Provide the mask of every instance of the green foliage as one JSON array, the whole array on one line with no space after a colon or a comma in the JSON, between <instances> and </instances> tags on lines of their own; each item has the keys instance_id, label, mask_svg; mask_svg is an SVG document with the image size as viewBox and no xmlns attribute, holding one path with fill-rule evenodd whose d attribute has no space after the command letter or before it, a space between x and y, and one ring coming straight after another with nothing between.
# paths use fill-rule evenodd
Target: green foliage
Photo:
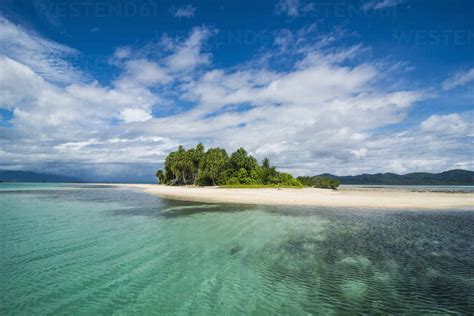
<instances>
[{"instance_id":1,"label":"green foliage","mask_svg":"<svg viewBox=\"0 0 474 316\"><path fill-rule=\"evenodd\" d=\"M166 157L165 161L163 181L159 182L163 184L176 185L182 185L195 184L197 180L199 171L199 165L204 153L204 147L202 144L198 144L195 149L185 150L183 146L179 146L177 151L172 152Z\"/></svg>"},{"instance_id":2,"label":"green foliage","mask_svg":"<svg viewBox=\"0 0 474 316\"><path fill-rule=\"evenodd\" d=\"M192 165L192 171L193 183L195 186L200 176L199 172L201 169L200 170L200 165L204 159L205 155L205 149L203 144L199 143L196 147L189 150L188 151L188 156Z\"/></svg>"},{"instance_id":3,"label":"green foliage","mask_svg":"<svg viewBox=\"0 0 474 316\"><path fill-rule=\"evenodd\" d=\"M228 155L224 149L216 148L210 148L203 156L200 166L201 170L199 183L204 184L209 183L210 179L213 186L222 181L222 174L224 171L225 167L228 163Z\"/></svg>"},{"instance_id":4,"label":"green foliage","mask_svg":"<svg viewBox=\"0 0 474 316\"><path fill-rule=\"evenodd\" d=\"M316 177L301 176L297 178L304 186L308 186L317 188L332 189L337 189L340 184L339 180L321 177L316 176Z\"/></svg>"},{"instance_id":5,"label":"green foliage","mask_svg":"<svg viewBox=\"0 0 474 316\"><path fill-rule=\"evenodd\" d=\"M229 157L224 149L218 148L211 148L206 151L202 144L198 144L195 148L185 150L183 146L179 146L177 150L172 152L165 158L164 171L160 170L156 173L158 180L161 184L174 185L187 185L191 184L205 186L214 185L218 185L270 187L301 187L302 185L299 180L294 179L291 174L278 172L275 167L270 165L269 159L265 158L260 166L256 159L247 153L245 149L240 148L233 153Z\"/></svg>"},{"instance_id":6,"label":"green foliage","mask_svg":"<svg viewBox=\"0 0 474 316\"><path fill-rule=\"evenodd\" d=\"M277 172L275 167L274 166L270 166L270 162L268 158L265 158L262 163L261 171L261 175L260 176L263 184L269 185L273 184L277 184L281 182L280 174Z\"/></svg>"},{"instance_id":7,"label":"green foliage","mask_svg":"<svg viewBox=\"0 0 474 316\"><path fill-rule=\"evenodd\" d=\"M248 171L255 170L258 166L257 160L252 156L248 155L245 149L241 148L239 148L236 152L232 153L229 160L230 166L233 170L239 170L244 169Z\"/></svg>"},{"instance_id":8,"label":"green foliage","mask_svg":"<svg viewBox=\"0 0 474 316\"><path fill-rule=\"evenodd\" d=\"M294 179L292 175L288 173L280 173L279 176L279 181L278 183L288 186L301 186L301 182L296 179Z\"/></svg>"},{"instance_id":9,"label":"green foliage","mask_svg":"<svg viewBox=\"0 0 474 316\"><path fill-rule=\"evenodd\" d=\"M158 178L158 182L161 184L164 184L166 181L164 171L160 169L156 173L156 177Z\"/></svg>"},{"instance_id":10,"label":"green foliage","mask_svg":"<svg viewBox=\"0 0 474 316\"><path fill-rule=\"evenodd\" d=\"M244 168L240 168L238 171L234 172L232 176L226 181L226 184L237 185L237 184L254 185L261 183L258 173L256 169L250 170L250 171Z\"/></svg>"},{"instance_id":11,"label":"green foliage","mask_svg":"<svg viewBox=\"0 0 474 316\"><path fill-rule=\"evenodd\" d=\"M320 188L331 189L335 190L339 187L340 183L339 180L335 179L320 178L316 178L315 181L315 187Z\"/></svg>"}]
</instances>

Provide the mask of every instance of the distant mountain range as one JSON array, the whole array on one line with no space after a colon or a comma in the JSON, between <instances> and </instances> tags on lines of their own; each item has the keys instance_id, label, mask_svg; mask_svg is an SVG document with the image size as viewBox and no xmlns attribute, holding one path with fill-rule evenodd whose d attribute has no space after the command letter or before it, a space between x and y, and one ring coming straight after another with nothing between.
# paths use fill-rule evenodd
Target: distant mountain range
<instances>
[{"instance_id":1,"label":"distant mountain range","mask_svg":"<svg viewBox=\"0 0 474 316\"><path fill-rule=\"evenodd\" d=\"M11 182L80 182L80 179L75 178L66 176L51 174L35 173L37 172L26 171L4 170L0 170L0 181Z\"/></svg>"},{"instance_id":2,"label":"distant mountain range","mask_svg":"<svg viewBox=\"0 0 474 316\"><path fill-rule=\"evenodd\" d=\"M434 173L419 172L402 175L391 173L365 174L354 176L337 176L330 174L323 174L316 176L335 179L339 180L341 184L355 184L378 185L474 185L474 171L456 169L438 173Z\"/></svg>"},{"instance_id":3,"label":"distant mountain range","mask_svg":"<svg viewBox=\"0 0 474 316\"><path fill-rule=\"evenodd\" d=\"M364 174L355 176L337 176L327 173L314 176L337 179L343 184L389 185L474 185L474 171L456 169L439 173L427 173L423 172L411 173L403 175L392 173ZM0 170L0 181L11 182L81 182L81 179L72 177L52 174L46 174L26 171Z\"/></svg>"}]
</instances>

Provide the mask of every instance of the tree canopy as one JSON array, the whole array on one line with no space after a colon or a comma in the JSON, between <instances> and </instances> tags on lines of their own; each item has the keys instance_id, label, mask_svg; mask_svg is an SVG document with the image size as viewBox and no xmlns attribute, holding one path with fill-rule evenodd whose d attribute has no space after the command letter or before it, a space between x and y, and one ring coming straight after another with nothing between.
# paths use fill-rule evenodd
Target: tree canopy
<instances>
[{"instance_id":1,"label":"tree canopy","mask_svg":"<svg viewBox=\"0 0 474 316\"><path fill-rule=\"evenodd\" d=\"M305 176L301 176L297 178L304 186L309 186L318 188L331 189L336 189L340 185L340 181L336 179L326 178L317 176L313 177Z\"/></svg>"},{"instance_id":2,"label":"tree canopy","mask_svg":"<svg viewBox=\"0 0 474 316\"><path fill-rule=\"evenodd\" d=\"M158 170L156 173L159 183L169 185L185 185L214 186L218 185L243 186L279 186L300 187L304 185L314 185L294 178L291 174L277 171L275 166L272 166L269 159L265 158L260 165L256 159L243 148L239 148L229 156L224 148L211 148L206 151L203 144L199 143L196 147L186 150L183 146L179 146L177 150L172 152L166 157L164 165L164 170Z\"/></svg>"}]
</instances>

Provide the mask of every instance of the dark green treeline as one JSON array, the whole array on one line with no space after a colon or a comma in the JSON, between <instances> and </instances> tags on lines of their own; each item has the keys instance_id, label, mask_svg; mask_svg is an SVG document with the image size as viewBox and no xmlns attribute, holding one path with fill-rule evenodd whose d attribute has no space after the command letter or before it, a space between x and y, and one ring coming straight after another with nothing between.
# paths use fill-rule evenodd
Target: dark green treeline
<instances>
[{"instance_id":1,"label":"dark green treeline","mask_svg":"<svg viewBox=\"0 0 474 316\"><path fill-rule=\"evenodd\" d=\"M156 175L160 183L171 185L198 185L202 186L217 185L270 185L301 186L301 183L290 174L276 171L275 167L270 165L269 159L264 159L261 166L254 157L248 154L245 149L240 148L229 156L225 150L221 148L211 148L206 151L202 144L198 144L195 148L185 150L183 146L179 146L178 150L170 153L165 160L164 171L159 169Z\"/></svg>"},{"instance_id":2,"label":"dark green treeline","mask_svg":"<svg viewBox=\"0 0 474 316\"><path fill-rule=\"evenodd\" d=\"M304 178L295 179L291 174L277 171L275 166L271 166L269 159L265 158L261 164L243 148L240 148L229 156L224 148L211 148L206 151L203 144L199 143L196 147L186 150L183 146L179 146L177 150L170 153L165 159L164 170L158 170L156 174L158 180L161 184L172 185L190 185L209 186L213 185L248 186L288 186L292 187L315 186L317 183L310 183ZM330 188L335 188L338 186L333 184Z\"/></svg>"}]
</instances>

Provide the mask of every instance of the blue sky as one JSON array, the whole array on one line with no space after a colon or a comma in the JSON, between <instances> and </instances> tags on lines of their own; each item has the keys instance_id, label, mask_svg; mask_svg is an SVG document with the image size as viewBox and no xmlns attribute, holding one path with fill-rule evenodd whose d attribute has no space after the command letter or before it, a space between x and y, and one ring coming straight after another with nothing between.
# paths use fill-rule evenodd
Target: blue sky
<instances>
[{"instance_id":1,"label":"blue sky","mask_svg":"<svg viewBox=\"0 0 474 316\"><path fill-rule=\"evenodd\" d=\"M298 175L328 172L340 174L383 172L441 171L454 168L473 169L474 18L474 3L470 1L421 1L399 0L323 1L280 0L274 1L100 1L4 1L0 8L0 116L1 168L52 172L99 180L124 181L150 180L168 152L180 144L191 146L200 141L207 146L222 146L231 152L242 145L259 159L268 157L280 168Z\"/></svg>"}]
</instances>

